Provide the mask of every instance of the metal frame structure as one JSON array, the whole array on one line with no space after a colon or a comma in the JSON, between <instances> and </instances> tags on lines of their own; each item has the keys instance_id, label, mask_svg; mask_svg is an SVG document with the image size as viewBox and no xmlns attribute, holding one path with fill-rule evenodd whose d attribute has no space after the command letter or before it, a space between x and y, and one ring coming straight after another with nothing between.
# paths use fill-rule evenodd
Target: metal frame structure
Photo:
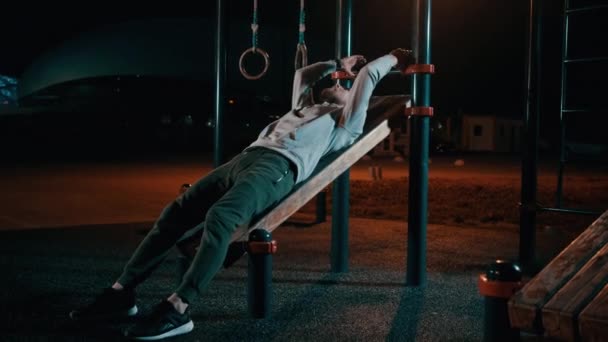
<instances>
[{"instance_id":1,"label":"metal frame structure","mask_svg":"<svg viewBox=\"0 0 608 342\"><path fill-rule=\"evenodd\" d=\"M347 170L334 181L332 188L332 227L331 258L331 271L338 273L348 271L348 258L349 253L348 243L349 221L350 175L350 170ZM338 59L352 54L352 6L353 0L336 0L336 28L335 57Z\"/></svg>"},{"instance_id":2,"label":"metal frame structure","mask_svg":"<svg viewBox=\"0 0 608 342\"><path fill-rule=\"evenodd\" d=\"M411 81L412 89L412 105L421 110L408 112L412 117L412 142L410 148L410 164L408 218L408 240L407 285L418 286L426 284L426 242L427 220L429 136L430 128L429 122L432 111L430 104L430 73L413 73ZM332 237L331 266L332 272L346 272L348 268L348 229L350 176L349 171L346 171L334 181L333 190ZM214 166L219 166L222 162L222 122L225 72L226 50L224 43L225 17L223 1L217 0L217 21L215 39L215 118L214 143ZM430 64L431 51L430 47L431 39L430 29L431 25L431 0L414 0L412 39L416 62L420 64ZM353 0L336 0L336 57L349 56L351 51Z\"/></svg>"},{"instance_id":3,"label":"metal frame structure","mask_svg":"<svg viewBox=\"0 0 608 342\"><path fill-rule=\"evenodd\" d=\"M537 188L538 139L539 131L540 103L538 95L540 89L541 23L540 9L542 0L530 0L530 4L526 69L526 88L524 108L524 138L526 147L522 153L521 199L520 206L520 225L519 260L523 270L527 273L534 267L535 261L536 240Z\"/></svg>"},{"instance_id":4,"label":"metal frame structure","mask_svg":"<svg viewBox=\"0 0 608 342\"><path fill-rule=\"evenodd\" d=\"M428 170L430 123L430 115L412 115L410 145L408 211L408 255L407 262L406 283L414 287L426 284L426 244L428 193ZM415 0L412 15L413 28L412 33L412 45L417 64L431 65L431 0ZM414 73L411 77L412 101L412 107L428 114L432 113L432 107L430 107L430 88L431 73L418 74Z\"/></svg>"},{"instance_id":5,"label":"metal frame structure","mask_svg":"<svg viewBox=\"0 0 608 342\"><path fill-rule=\"evenodd\" d=\"M562 207L562 196L563 176L566 159L566 123L565 116L569 113L582 112L586 110L567 108L566 98L567 65L577 63L608 61L608 57L569 59L568 55L569 35L569 16L601 9L608 9L607 5L590 6L582 8L570 9L570 0L564 0L564 13L562 51L561 84L560 125L560 162L558 171L555 207L544 207L539 205L537 201L538 152L539 123L541 114L540 93L541 89L542 23L542 0L530 0L530 8L526 68L526 87L524 109L524 143L527 148L523 150L522 161L521 186L520 221L519 260L525 273L533 273L536 265L536 217L538 212L554 212L570 214L600 215L600 212Z\"/></svg>"},{"instance_id":6,"label":"metal frame structure","mask_svg":"<svg viewBox=\"0 0 608 342\"><path fill-rule=\"evenodd\" d=\"M225 103L224 98L226 71L226 51L224 35L226 30L225 17L225 8L222 0L216 0L216 26L214 46L215 58L214 68L215 74L214 114L213 156L213 164L214 168L220 166L223 162L223 154L222 135L223 123L222 121Z\"/></svg>"}]
</instances>

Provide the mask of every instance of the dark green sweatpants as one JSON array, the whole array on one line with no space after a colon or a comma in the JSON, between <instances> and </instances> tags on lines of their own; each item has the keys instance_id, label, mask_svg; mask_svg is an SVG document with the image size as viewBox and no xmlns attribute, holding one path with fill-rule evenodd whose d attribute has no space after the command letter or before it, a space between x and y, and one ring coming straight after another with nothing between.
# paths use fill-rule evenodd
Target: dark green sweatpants
<instances>
[{"instance_id":1,"label":"dark green sweatpants","mask_svg":"<svg viewBox=\"0 0 608 342\"><path fill-rule=\"evenodd\" d=\"M142 281L161 263L184 233L204 221L204 230L198 251L176 292L185 301L192 302L200 295L223 264L232 235L238 226L249 223L252 218L280 200L293 189L295 176L291 161L278 153L265 148L256 148L241 153L227 163L219 167L201 179L173 202L166 206L151 230L135 251L118 280L124 287L134 287Z\"/></svg>"}]
</instances>

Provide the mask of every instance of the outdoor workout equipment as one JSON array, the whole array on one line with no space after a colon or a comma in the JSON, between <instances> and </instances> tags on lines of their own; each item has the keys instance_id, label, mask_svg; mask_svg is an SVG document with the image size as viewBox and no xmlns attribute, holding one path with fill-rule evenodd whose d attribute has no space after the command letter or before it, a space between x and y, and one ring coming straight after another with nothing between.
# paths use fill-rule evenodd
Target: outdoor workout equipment
<instances>
[{"instance_id":1,"label":"outdoor workout equipment","mask_svg":"<svg viewBox=\"0 0 608 342\"><path fill-rule=\"evenodd\" d=\"M421 74L419 75L427 74L431 75L435 73L435 66L432 64L410 64L406 69L401 71L403 75L412 75ZM434 112L433 111L433 107L425 106L419 106L415 107L409 107L405 109L405 113L407 117L416 116L423 116L432 117Z\"/></svg>"},{"instance_id":2,"label":"outdoor workout equipment","mask_svg":"<svg viewBox=\"0 0 608 342\"><path fill-rule=\"evenodd\" d=\"M606 211L540 271L524 285L522 289L510 297L508 304L508 317L504 317L504 325L510 323L511 327L535 334L539 334L551 341L606 341L608 329L608 286L605 281L608 277L608 211Z\"/></svg>"},{"instance_id":3,"label":"outdoor workout equipment","mask_svg":"<svg viewBox=\"0 0 608 342\"><path fill-rule=\"evenodd\" d=\"M304 38L306 29L305 22L305 0L300 0L299 30L299 38L296 51L295 60L294 64L295 70L299 69L308 65L308 53Z\"/></svg>"},{"instance_id":4,"label":"outdoor workout equipment","mask_svg":"<svg viewBox=\"0 0 608 342\"><path fill-rule=\"evenodd\" d=\"M239 69L241 73L246 79L251 80L257 80L264 76L267 72L270 64L269 56L267 52L257 47L258 32L259 28L258 21L258 0L253 0L253 18L251 26L252 32L252 47L244 51L241 55L239 61ZM256 75L252 75L248 73L244 66L244 61L245 57L250 54L260 54L264 59L264 68L260 73Z\"/></svg>"},{"instance_id":5,"label":"outdoor workout equipment","mask_svg":"<svg viewBox=\"0 0 608 342\"><path fill-rule=\"evenodd\" d=\"M411 64L407 69L403 70L399 70L391 71L390 74L399 74L411 76L417 74L434 74L435 70L435 66L432 64ZM409 117L416 116L421 116L432 117L434 112L433 107L427 106L420 106L416 107L405 107L405 115ZM340 80L346 80L351 81L355 79L357 75L352 75L342 70L338 70L331 74L331 78L336 81L335 87L340 87Z\"/></svg>"},{"instance_id":6,"label":"outdoor workout equipment","mask_svg":"<svg viewBox=\"0 0 608 342\"><path fill-rule=\"evenodd\" d=\"M542 0L530 0L530 7L527 49L526 72L526 90L524 114L524 147L522 157L520 219L519 260L525 273L531 273L534 269L536 249L536 224L537 214L541 212L552 212L572 214L599 215L597 211L566 208L562 207L562 187L564 167L567 160L566 148L569 144L566 138L566 129L567 117L573 118L578 117L585 113L592 114L593 104L602 98L590 98L585 101L585 108L569 107L573 105L568 98L566 88L569 73L573 71L571 67L592 66L594 71L585 75L577 84L570 84L571 91L581 88L586 84L593 84L592 79L598 74L599 62L608 62L608 56L585 56L586 58L571 58L569 49L570 29L570 16L577 16L581 19L590 20L589 14L603 15L603 23L608 13L608 5L581 5L577 6L575 1L564 0L564 27L562 49L562 78L560 122L561 128L560 145L560 160L556 193L556 202L554 207L546 207L539 204L537 200L539 131L540 127L541 107L540 97L542 86L541 82L542 52ZM584 38L595 33L582 30L580 38ZM578 44L579 48L585 44Z\"/></svg>"},{"instance_id":7,"label":"outdoor workout equipment","mask_svg":"<svg viewBox=\"0 0 608 342\"><path fill-rule=\"evenodd\" d=\"M356 78L356 75L352 75L342 70L337 70L331 74L331 79L335 81L334 87L341 87L341 80L346 80L347 82L346 81L347 85L349 83Z\"/></svg>"},{"instance_id":8,"label":"outdoor workout equipment","mask_svg":"<svg viewBox=\"0 0 608 342\"><path fill-rule=\"evenodd\" d=\"M483 341L519 341L519 330L512 328L509 323L508 316L508 301L523 285L522 274L518 264L504 260L496 260L494 263L490 264L485 273L479 275L478 282L479 293L485 298L484 319L484 336Z\"/></svg>"},{"instance_id":9,"label":"outdoor workout equipment","mask_svg":"<svg viewBox=\"0 0 608 342\"><path fill-rule=\"evenodd\" d=\"M247 251L242 242L247 236L251 229L263 229L270 232L334 180L333 188L331 272L343 272L348 270L348 223L349 167L390 134L387 117L403 111L403 105L430 108L430 73L412 73L412 97L404 96L400 98L380 100L383 107L384 118L378 125L369 112L364 134L353 144L345 150L337 152L323 159L312 176L261 218L252 224L244 227L240 227L233 237L224 265L229 265ZM411 115L412 125L410 151L410 165L408 213L408 248L406 282L408 286L420 286L426 283L426 240L428 175L429 115ZM412 40L416 61L423 65L430 65L430 42L431 0L414 0ZM352 0L337 0L336 41L336 57L349 56L351 51ZM220 114L222 101L219 95L223 89L224 65L224 52L222 32L223 12L222 0L218 0L217 18L218 26L216 37L216 114ZM193 237L198 229L203 228L202 224L185 234L178 244L178 249L188 257L193 257L200 240ZM253 47L241 55L241 71L245 77L249 76L242 67L242 59L247 54L261 52L257 47L257 1L254 1ZM265 313L264 304L249 303L252 305L261 305L261 308L250 308L254 312ZM219 144L220 138L219 130L216 125L214 145ZM381 103L374 104L370 100L369 110ZM215 161L219 148L215 148L214 153ZM256 297L255 293L250 295Z\"/></svg>"},{"instance_id":10,"label":"outdoor workout equipment","mask_svg":"<svg viewBox=\"0 0 608 342\"><path fill-rule=\"evenodd\" d=\"M272 254L277 250L277 243L273 241L270 234L316 195L390 134L388 123L389 119L402 113L404 106L410 105L410 97L405 95L371 97L369 108L367 123L362 134L353 144L346 148L323 157L310 177L296 186L286 197L247 224L238 227L232 237L223 266L229 267L247 252L250 258L250 271L256 272L249 272L249 291L248 295L251 315L255 317L264 317L268 314L270 283L271 277L269 276ZM181 270L185 271L196 254L204 227L204 222L185 233L178 243L177 248L184 257L180 260ZM335 263L342 268L343 258L347 258L347 253L339 254L348 250L347 246L338 253L332 245L332 267ZM346 238L332 239L332 244L342 245L349 240ZM336 234L332 228L332 235Z\"/></svg>"}]
</instances>

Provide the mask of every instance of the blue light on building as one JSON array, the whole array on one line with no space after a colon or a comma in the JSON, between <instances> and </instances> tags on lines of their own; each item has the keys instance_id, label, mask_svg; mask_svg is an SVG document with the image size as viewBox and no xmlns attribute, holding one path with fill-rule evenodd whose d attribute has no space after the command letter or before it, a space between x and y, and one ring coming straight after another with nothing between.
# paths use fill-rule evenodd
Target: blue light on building
<instances>
[{"instance_id":1,"label":"blue light on building","mask_svg":"<svg viewBox=\"0 0 608 342\"><path fill-rule=\"evenodd\" d=\"M12 78L7 76L0 75L0 105L17 105L17 98L18 100L17 91L17 83L18 85L17 79Z\"/></svg>"}]
</instances>

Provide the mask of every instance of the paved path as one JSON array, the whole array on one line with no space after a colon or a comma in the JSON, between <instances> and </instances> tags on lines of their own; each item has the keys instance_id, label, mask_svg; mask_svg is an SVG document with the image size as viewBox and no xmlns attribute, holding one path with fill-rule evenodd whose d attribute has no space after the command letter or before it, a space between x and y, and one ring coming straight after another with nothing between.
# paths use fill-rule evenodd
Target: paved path
<instances>
[{"instance_id":1,"label":"paved path","mask_svg":"<svg viewBox=\"0 0 608 342\"><path fill-rule=\"evenodd\" d=\"M305 228L288 223L273 234L280 248L274 259L272 319L255 320L248 318L246 302L246 257L239 261L234 267L220 272L204 295L191 307L196 329L193 333L174 341L476 341L482 340L483 300L477 293L476 278L495 257L513 258L517 251L517 229L456 227L430 225L428 232L428 284L425 288L408 287L405 283L407 232L403 222L381 220L351 219L350 248L350 271L343 274L329 273L330 222ZM70 228L0 231L0 266L3 270L3 280L0 284L0 341L120 341L120 331L129 324L99 325L80 325L70 322L67 315L70 310L89 301L100 289L113 281L147 229L148 224L125 224L121 225L92 225ZM170 255L166 261L138 291L138 304L144 312L172 292L177 281L175 255ZM538 240L542 250L549 251L550 239L541 234Z\"/></svg>"}]
</instances>

